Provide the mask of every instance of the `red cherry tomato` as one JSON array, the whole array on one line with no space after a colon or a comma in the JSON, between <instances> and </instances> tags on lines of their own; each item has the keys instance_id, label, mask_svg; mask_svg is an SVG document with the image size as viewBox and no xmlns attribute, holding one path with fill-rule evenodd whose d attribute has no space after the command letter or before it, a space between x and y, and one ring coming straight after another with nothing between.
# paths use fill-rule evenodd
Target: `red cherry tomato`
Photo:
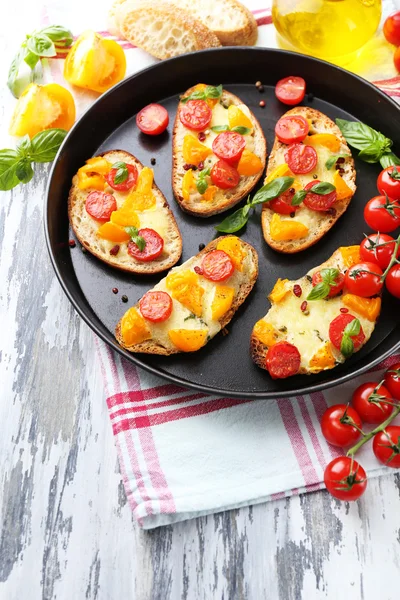
<instances>
[{"instance_id":1,"label":"red cherry tomato","mask_svg":"<svg viewBox=\"0 0 400 600\"><path fill-rule=\"evenodd\" d=\"M301 358L299 351L296 346L287 342L283 341L275 344L268 349L266 357L266 367L270 375L274 379L280 379L289 377L297 374L300 368Z\"/></svg>"},{"instance_id":2,"label":"red cherry tomato","mask_svg":"<svg viewBox=\"0 0 400 600\"><path fill-rule=\"evenodd\" d=\"M394 64L396 69L400 74L400 47L398 47L395 52L394 55Z\"/></svg>"},{"instance_id":3,"label":"red cherry tomato","mask_svg":"<svg viewBox=\"0 0 400 600\"><path fill-rule=\"evenodd\" d=\"M383 27L383 32L386 39L389 43L396 46L400 46L400 11L397 11L386 18Z\"/></svg>"},{"instance_id":4,"label":"red cherry tomato","mask_svg":"<svg viewBox=\"0 0 400 600\"><path fill-rule=\"evenodd\" d=\"M210 252L203 258L201 267L203 276L212 281L217 282L226 280L234 273L234 265L228 254L221 250L214 250Z\"/></svg>"},{"instance_id":5,"label":"red cherry tomato","mask_svg":"<svg viewBox=\"0 0 400 600\"><path fill-rule=\"evenodd\" d=\"M377 187L380 194L384 196L386 192L386 194L391 198L395 200L400 200L400 167L391 166L381 171L378 177L377 182ZM393 177L390 175L393 174Z\"/></svg>"},{"instance_id":6,"label":"red cherry tomato","mask_svg":"<svg viewBox=\"0 0 400 600\"><path fill-rule=\"evenodd\" d=\"M217 135L212 144L212 150L217 157L226 161L227 162L235 164L239 161L246 144L244 137L238 133L233 131L226 131Z\"/></svg>"},{"instance_id":7,"label":"red cherry tomato","mask_svg":"<svg viewBox=\"0 0 400 600\"><path fill-rule=\"evenodd\" d=\"M305 93L306 84L305 80L301 77L294 76L290 76L282 79L277 82L275 89L275 93L278 100L287 105L295 105L299 103L304 99Z\"/></svg>"},{"instance_id":8,"label":"red cherry tomato","mask_svg":"<svg viewBox=\"0 0 400 600\"><path fill-rule=\"evenodd\" d=\"M324 482L327 489L332 496L340 500L351 501L357 500L365 492L367 485L367 476L362 466L352 458L346 456L342 456L332 460L327 466L324 473Z\"/></svg>"},{"instance_id":9,"label":"red cherry tomato","mask_svg":"<svg viewBox=\"0 0 400 600\"><path fill-rule=\"evenodd\" d=\"M237 186L240 180L240 176L236 168L231 165L225 161L219 159L214 165L211 170L210 176L212 183L221 189L229 189L233 188Z\"/></svg>"},{"instance_id":10,"label":"red cherry tomato","mask_svg":"<svg viewBox=\"0 0 400 600\"><path fill-rule=\"evenodd\" d=\"M313 210L323 212L329 210L335 202L337 196L335 190L325 195L316 194L311 192L305 197L304 201L304 205ZM310 190L312 187L320 182L319 180L315 180L310 182L305 186L304 190Z\"/></svg>"},{"instance_id":11,"label":"red cherry tomato","mask_svg":"<svg viewBox=\"0 0 400 600\"><path fill-rule=\"evenodd\" d=\"M377 459L382 463L389 467L396 468L400 468L400 426L389 425L382 431L376 434L373 439L373 451Z\"/></svg>"},{"instance_id":12,"label":"red cherry tomato","mask_svg":"<svg viewBox=\"0 0 400 600\"><path fill-rule=\"evenodd\" d=\"M162 106L158 104L152 103L143 108L136 116L136 122L139 129L144 133L148 135L158 135L164 132L169 123L169 116L167 110Z\"/></svg>"},{"instance_id":13,"label":"red cherry tomato","mask_svg":"<svg viewBox=\"0 0 400 600\"><path fill-rule=\"evenodd\" d=\"M173 305L172 299L167 292L160 291L149 291L144 295L140 301L140 310L144 318L152 322L162 322L168 319L172 313Z\"/></svg>"},{"instance_id":14,"label":"red cherry tomato","mask_svg":"<svg viewBox=\"0 0 400 600\"><path fill-rule=\"evenodd\" d=\"M353 321L356 317L348 313L343 313L338 316L330 323L329 330L329 334L330 340L335 347L340 350L341 345L344 331L347 325ZM365 336L361 325L359 334L355 336L351 336L351 341L352 339L354 346L355 351L363 344L365 340Z\"/></svg>"},{"instance_id":15,"label":"red cherry tomato","mask_svg":"<svg viewBox=\"0 0 400 600\"><path fill-rule=\"evenodd\" d=\"M125 181L118 184L114 182L115 177L118 170L117 168L113 168L104 176L109 186L118 191L127 191L133 187L137 183L138 172L136 166L126 163L125 163L128 171L128 175Z\"/></svg>"},{"instance_id":16,"label":"red cherry tomato","mask_svg":"<svg viewBox=\"0 0 400 600\"><path fill-rule=\"evenodd\" d=\"M381 385L377 382L367 382L357 387L352 396L352 405L365 423L374 424L381 424L389 417L392 412L393 408L392 404L385 403L384 398L391 399L391 395L385 386Z\"/></svg>"},{"instance_id":17,"label":"red cherry tomato","mask_svg":"<svg viewBox=\"0 0 400 600\"><path fill-rule=\"evenodd\" d=\"M388 273L385 281L386 287L390 294L397 298L400 298L400 265L397 264L391 268Z\"/></svg>"},{"instance_id":18,"label":"red cherry tomato","mask_svg":"<svg viewBox=\"0 0 400 600\"><path fill-rule=\"evenodd\" d=\"M364 209L364 217L367 224L373 229L382 233L388 233L394 231L400 224L400 206L394 201L389 200L391 208L389 211L386 207L387 202L385 196L376 196L368 201Z\"/></svg>"},{"instance_id":19,"label":"red cherry tomato","mask_svg":"<svg viewBox=\"0 0 400 600\"><path fill-rule=\"evenodd\" d=\"M335 284L331 286L329 292L328 297L333 297L339 294L342 290L344 286L344 276L340 271L335 280ZM312 279L312 285L315 286L318 284L323 282L323 278L321 272L318 271L313 274Z\"/></svg>"},{"instance_id":20,"label":"red cherry tomato","mask_svg":"<svg viewBox=\"0 0 400 600\"><path fill-rule=\"evenodd\" d=\"M363 262L351 266L347 271L345 277L345 286L349 292L355 295L368 298L377 294L380 292L383 286L383 282L381 282L382 270L377 264L369 262Z\"/></svg>"},{"instance_id":21,"label":"red cherry tomato","mask_svg":"<svg viewBox=\"0 0 400 600\"><path fill-rule=\"evenodd\" d=\"M212 117L212 111L205 100L202 100L190 100L185 104L181 105L179 112L179 116L180 120L184 126L192 130L199 131L204 130L210 124Z\"/></svg>"},{"instance_id":22,"label":"red cherry tomato","mask_svg":"<svg viewBox=\"0 0 400 600\"><path fill-rule=\"evenodd\" d=\"M381 269L386 269L390 262L395 246L395 242L394 238L386 234L377 234L371 234L360 243L360 256L363 261L371 262L379 265ZM397 257L400 253L400 247L398 250ZM386 244L381 246L380 244Z\"/></svg>"},{"instance_id":23,"label":"red cherry tomato","mask_svg":"<svg viewBox=\"0 0 400 600\"><path fill-rule=\"evenodd\" d=\"M396 400L400 400L400 361L392 366L387 370L385 374L384 381L385 386L389 391L392 397L396 399Z\"/></svg>"},{"instance_id":24,"label":"red cherry tomato","mask_svg":"<svg viewBox=\"0 0 400 600\"><path fill-rule=\"evenodd\" d=\"M352 445L360 438L361 434L357 428L362 429L362 422L359 415L355 409L344 404L338 404L330 407L325 411L322 417L321 424L322 434L329 443L336 446L343 447Z\"/></svg>"},{"instance_id":25,"label":"red cherry tomato","mask_svg":"<svg viewBox=\"0 0 400 600\"><path fill-rule=\"evenodd\" d=\"M275 199L268 203L268 207L274 211L280 214L284 214L286 215L294 213L299 207L299 205L295 206L291 204L295 192L294 188L291 188L285 192Z\"/></svg>"},{"instance_id":26,"label":"red cherry tomato","mask_svg":"<svg viewBox=\"0 0 400 600\"><path fill-rule=\"evenodd\" d=\"M305 118L299 115L282 117L277 123L275 127L275 133L277 137L282 143L287 144L298 143L303 141L307 135L309 130L309 123Z\"/></svg>"},{"instance_id":27,"label":"red cherry tomato","mask_svg":"<svg viewBox=\"0 0 400 600\"><path fill-rule=\"evenodd\" d=\"M132 241L128 243L128 253L137 260L144 262L149 262L159 257L162 253L164 245L163 239L155 230L148 228L143 228L138 231L138 235L144 238L146 242L144 249L140 250L136 243Z\"/></svg>"},{"instance_id":28,"label":"red cherry tomato","mask_svg":"<svg viewBox=\"0 0 400 600\"><path fill-rule=\"evenodd\" d=\"M100 191L93 191L88 194L85 205L86 210L89 215L96 220L106 222L110 220L111 214L112 212L117 210L117 205L115 197L111 194Z\"/></svg>"},{"instance_id":29,"label":"red cherry tomato","mask_svg":"<svg viewBox=\"0 0 400 600\"><path fill-rule=\"evenodd\" d=\"M317 163L318 158L315 150L312 146L308 146L303 144L294 144L290 146L285 154L285 160L291 170L294 174L304 174L308 173L314 169Z\"/></svg>"}]
</instances>

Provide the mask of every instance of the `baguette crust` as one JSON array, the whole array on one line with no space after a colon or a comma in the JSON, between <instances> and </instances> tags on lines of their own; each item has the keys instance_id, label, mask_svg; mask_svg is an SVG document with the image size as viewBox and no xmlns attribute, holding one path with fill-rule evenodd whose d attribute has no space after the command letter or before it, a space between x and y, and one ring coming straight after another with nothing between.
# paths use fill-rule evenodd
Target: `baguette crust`
<instances>
[{"instance_id":1,"label":"baguette crust","mask_svg":"<svg viewBox=\"0 0 400 600\"><path fill-rule=\"evenodd\" d=\"M71 225L78 240L92 254L107 264L120 270L138 274L153 274L161 272L174 266L180 258L182 251L182 239L174 216L164 196L153 181L152 191L157 199L158 210L163 210L167 215L169 226L164 241L164 250L160 257L150 262L140 262L129 255L129 261L125 261L119 256L113 256L101 247L97 238L95 228L87 226L84 219L86 211L85 206L88 191L79 189L77 174L73 178L68 200L68 214ZM143 167L141 162L128 152L121 150L114 150L100 154L111 163L122 161L136 166L139 174Z\"/></svg>"},{"instance_id":2,"label":"baguette crust","mask_svg":"<svg viewBox=\"0 0 400 600\"><path fill-rule=\"evenodd\" d=\"M258 276L258 256L256 250L249 244L241 240L241 242L247 249L251 253L254 266L254 272L250 275L248 280L243 282L240 287L232 305L230 309L219 321L222 330L229 323L238 309L247 298L254 286ZM128 346L124 345L121 333L121 321L119 321L116 327L115 334L117 340L121 346L131 352L150 354L155 354L167 356L173 354L182 353L177 349L169 349L151 340L145 341L132 346ZM230 236L221 236L211 242L200 252L195 257L200 258L211 251L216 249L218 242L225 237ZM139 308L139 302L135 304L135 308Z\"/></svg>"},{"instance_id":3,"label":"baguette crust","mask_svg":"<svg viewBox=\"0 0 400 600\"><path fill-rule=\"evenodd\" d=\"M179 106L175 120L173 132L173 140L172 183L173 191L176 199L182 209L190 214L201 217L208 217L225 211L234 206L247 196L262 176L266 162L266 154L267 150L266 141L260 125L254 114L250 111L251 119L253 124L254 132L255 153L259 156L263 164L263 168L257 174L243 178L235 188L231 190L226 190L218 189L212 201L207 202L185 201L182 195L182 180L185 173L184 166L185 162L183 158L182 150L183 138L187 131L179 119ZM235 95L223 89L221 99L235 105L240 105L244 103ZM194 91L195 85L185 92L184 96L188 95Z\"/></svg>"},{"instance_id":4,"label":"baguette crust","mask_svg":"<svg viewBox=\"0 0 400 600\"><path fill-rule=\"evenodd\" d=\"M319 241L331 228L346 210L356 190L356 172L353 158L351 157L346 159L345 163L342 165L345 171L343 178L349 187L354 190L351 196L335 202L334 207L336 211L335 216L326 214L324 220L315 228L311 228L307 237L298 240L284 241L277 241L273 239L270 234L270 222L275 212L268 207L268 203L263 205L261 221L264 238L267 244L274 249L283 253L296 253L306 249ZM334 122L325 115L319 111L308 107L297 107L288 111L284 116L299 115L312 120L317 131L323 133L332 133L337 136L340 140L347 153L351 156L351 152L340 130ZM267 169L267 177L281 162L277 162L277 153L287 147L276 138L270 154Z\"/></svg>"}]
</instances>

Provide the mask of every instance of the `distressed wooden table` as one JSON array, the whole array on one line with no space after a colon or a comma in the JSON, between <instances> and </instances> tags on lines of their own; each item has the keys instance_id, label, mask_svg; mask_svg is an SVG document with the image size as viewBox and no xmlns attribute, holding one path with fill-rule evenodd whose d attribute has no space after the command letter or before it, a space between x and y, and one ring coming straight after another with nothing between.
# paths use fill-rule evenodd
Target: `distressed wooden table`
<instances>
[{"instance_id":1,"label":"distressed wooden table","mask_svg":"<svg viewBox=\"0 0 400 600\"><path fill-rule=\"evenodd\" d=\"M45 246L42 218L48 166L38 166L32 183L1 195L0 212L0 391L0 497L0 598L6 600L78 600L82 599L189 600L290 600L339 599L397 600L400 571L400 478L395 474L371 481L367 496L356 504L338 503L324 491L194 520L143 533L134 522L124 494L103 393L102 381L95 355L93 334L74 312L54 276ZM8 143L6 131L14 101L5 86L7 68L18 41L15 29L25 34L37 24L35 3L19 0L8 5L2 19L0 97L3 148Z\"/></svg>"}]
</instances>

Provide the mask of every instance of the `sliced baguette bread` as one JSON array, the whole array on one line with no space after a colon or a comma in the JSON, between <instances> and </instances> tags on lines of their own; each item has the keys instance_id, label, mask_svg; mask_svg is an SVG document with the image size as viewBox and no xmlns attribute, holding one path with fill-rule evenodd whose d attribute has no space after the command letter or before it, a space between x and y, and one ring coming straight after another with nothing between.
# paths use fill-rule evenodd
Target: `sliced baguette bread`
<instances>
[{"instance_id":1,"label":"sliced baguette bread","mask_svg":"<svg viewBox=\"0 0 400 600\"><path fill-rule=\"evenodd\" d=\"M202 143L210 148L214 139L219 134L212 132L211 127L215 125L225 125L228 121L227 113L229 105L234 105L239 107L251 121L253 128L251 134L244 136L246 140L246 147L254 153L260 159L262 167L256 174L248 176L242 176L237 186L231 189L217 189L211 200L205 200L194 188L188 200L183 197L182 188L183 179L187 170L184 168L186 164L182 150L185 136L193 135L197 138L198 132L189 130L182 124L179 115L183 105L180 101L175 121L173 132L173 151L172 184L175 197L182 209L191 214L201 217L209 217L227 210L235 205L246 197L262 176L266 162L266 141L260 125L253 113L242 102L238 97L224 89L221 97L213 108L213 116L210 125L206 130L206 139ZM211 167L218 159L212 152L204 162L204 167ZM185 92L183 98L189 96L199 86L194 86ZM210 187L212 183L209 176L208 180Z\"/></svg>"},{"instance_id":2,"label":"sliced baguette bread","mask_svg":"<svg viewBox=\"0 0 400 600\"><path fill-rule=\"evenodd\" d=\"M284 116L301 115L310 122L310 134L318 134L325 133L334 134L340 141L340 149L335 153L322 146L315 146L318 156L318 163L315 169L306 175L295 176L296 180L300 181L302 188L313 179L316 174L316 179L332 183L335 172L335 166L328 171L325 167L325 163L331 154L345 154L350 155L340 164L342 178L348 187L350 194L337 200L329 212L319 212L309 209L303 203L293 216L293 221L299 221L308 227L308 234L298 239L291 239L283 241L274 239L271 233L271 221L276 213L268 207L268 203L263 205L262 214L262 227L264 238L268 245L279 252L288 253L295 253L303 250L318 242L336 222L346 210L356 190L356 172L351 152L341 132L335 123L323 113L308 107L297 107L288 111ZM269 157L266 180L277 167L285 163L285 154L288 147L276 138ZM284 221L292 217L279 215Z\"/></svg>"},{"instance_id":3,"label":"sliced baguette bread","mask_svg":"<svg viewBox=\"0 0 400 600\"><path fill-rule=\"evenodd\" d=\"M119 344L131 352L164 355L169 355L184 351L194 351L203 346L229 323L240 306L246 299L255 284L258 274L258 255L252 246L234 236L222 236L212 241L199 253L181 265L171 270L167 278L162 279L151 291L161 291L169 293L173 300L173 308L170 317L165 321L158 323L151 322L143 317L140 311L140 302L126 312L117 325L115 334ZM230 251L226 244L227 239L233 249L232 260L235 264L235 269L231 277L217 284L196 273L201 268L202 261L210 252L219 248L221 241L224 245L224 251ZM167 283L172 276L189 271L197 280L196 289L199 285L204 291L202 297L198 295L193 287L178 301L171 286ZM199 332L202 337L197 347L184 350L173 343L168 333L172 330L187 332ZM215 308L215 295L218 288L224 295L228 287L234 290L231 304L225 304L218 319L213 312ZM135 343L127 339L131 332L132 324L141 329L140 335L144 327L148 332L145 340ZM195 316L191 303L193 297L201 298L200 309ZM128 319L133 309L136 318L133 322ZM242 271L237 268L238 263Z\"/></svg>"},{"instance_id":4,"label":"sliced baguette bread","mask_svg":"<svg viewBox=\"0 0 400 600\"><path fill-rule=\"evenodd\" d=\"M179 260L182 252L182 239L173 214L164 196L153 181L152 192L156 199L156 210L149 210L137 213L141 227L153 228L160 234L164 241L163 253L157 258L149 262L144 262L136 259L129 254L127 242L118 243L119 249L117 254L113 255L110 251L117 243L98 237L97 232L101 224L88 214L85 207L87 197L92 189L83 190L79 188L79 181L77 173L73 178L68 200L68 212L71 225L77 238L85 248L99 259L116 268L121 270L139 274L151 274L160 272L170 268ZM112 150L101 155L112 164L120 161L136 166L139 174L143 168L142 163L130 153L120 150ZM114 194L119 209L127 198L127 193L120 193L107 186L104 191Z\"/></svg>"},{"instance_id":5,"label":"sliced baguette bread","mask_svg":"<svg viewBox=\"0 0 400 600\"><path fill-rule=\"evenodd\" d=\"M191 0L171 0L177 8L177 14L183 9L187 11L192 18L197 20L214 33L218 38L221 44L225 46L248 46L256 43L258 33L257 24L253 15L243 4L236 0L204 0L198 3ZM114 0L109 16L109 30L116 35L122 31L122 24L124 17L123 5L139 8L143 4L143 0ZM161 8L164 2L160 0L157 4L157 9Z\"/></svg>"},{"instance_id":6,"label":"sliced baguette bread","mask_svg":"<svg viewBox=\"0 0 400 600\"><path fill-rule=\"evenodd\" d=\"M351 315L359 320L365 336L364 345L371 336L380 312L381 302L380 297L362 298L351 294L344 288L342 293L333 297L306 301L307 296L313 288L312 275L322 269L332 268L337 269L343 274L347 268L360 261L359 246L341 247L324 263L310 270L306 275L295 281L283 280L279 279L269 296L271 307L265 316L256 323L251 336L250 350L253 361L261 368L269 371L266 360L268 349L281 342L288 342L296 347L300 353L301 361L297 374L314 374L333 368L346 360L345 356L331 343L329 331L331 322L338 317L342 319ZM300 297L298 287L294 295L294 285L300 286ZM360 350L361 346L354 350Z\"/></svg>"}]
</instances>

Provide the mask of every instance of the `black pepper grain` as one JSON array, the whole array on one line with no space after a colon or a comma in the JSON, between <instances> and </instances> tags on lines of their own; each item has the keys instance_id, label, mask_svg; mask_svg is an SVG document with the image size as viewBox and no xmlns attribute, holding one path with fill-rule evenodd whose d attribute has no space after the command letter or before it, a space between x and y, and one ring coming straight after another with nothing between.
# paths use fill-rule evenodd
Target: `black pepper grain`
<instances>
[{"instance_id":1,"label":"black pepper grain","mask_svg":"<svg viewBox=\"0 0 400 600\"><path fill-rule=\"evenodd\" d=\"M313 179L317 179L318 175L317 177L317 174L313 174Z\"/></svg>"},{"instance_id":2,"label":"black pepper grain","mask_svg":"<svg viewBox=\"0 0 400 600\"><path fill-rule=\"evenodd\" d=\"M336 164L341 164L345 162L345 158L341 157L339 157L336 162L338 163Z\"/></svg>"},{"instance_id":3,"label":"black pepper grain","mask_svg":"<svg viewBox=\"0 0 400 600\"><path fill-rule=\"evenodd\" d=\"M201 251L205 248L205 244L204 243L200 243L199 246L199 251Z\"/></svg>"},{"instance_id":4,"label":"black pepper grain","mask_svg":"<svg viewBox=\"0 0 400 600\"><path fill-rule=\"evenodd\" d=\"M128 297L125 295L124 294L121 298L122 302L127 303L128 301Z\"/></svg>"},{"instance_id":5,"label":"black pepper grain","mask_svg":"<svg viewBox=\"0 0 400 600\"><path fill-rule=\"evenodd\" d=\"M261 93L265 92L264 91L264 87L263 85L259 85L258 87L258 91Z\"/></svg>"},{"instance_id":6,"label":"black pepper grain","mask_svg":"<svg viewBox=\"0 0 400 600\"><path fill-rule=\"evenodd\" d=\"M153 156L150 161L151 163L151 165L155 165L156 164L156 160Z\"/></svg>"},{"instance_id":7,"label":"black pepper grain","mask_svg":"<svg viewBox=\"0 0 400 600\"><path fill-rule=\"evenodd\" d=\"M311 102L312 102L314 98L314 94L311 92L309 92L307 96L308 101Z\"/></svg>"},{"instance_id":8,"label":"black pepper grain","mask_svg":"<svg viewBox=\"0 0 400 600\"><path fill-rule=\"evenodd\" d=\"M295 212L291 212L290 215L291 218L294 218L295 216Z\"/></svg>"},{"instance_id":9,"label":"black pepper grain","mask_svg":"<svg viewBox=\"0 0 400 600\"><path fill-rule=\"evenodd\" d=\"M86 253L87 251L87 249L83 246L81 246L81 249L83 253Z\"/></svg>"}]
</instances>

